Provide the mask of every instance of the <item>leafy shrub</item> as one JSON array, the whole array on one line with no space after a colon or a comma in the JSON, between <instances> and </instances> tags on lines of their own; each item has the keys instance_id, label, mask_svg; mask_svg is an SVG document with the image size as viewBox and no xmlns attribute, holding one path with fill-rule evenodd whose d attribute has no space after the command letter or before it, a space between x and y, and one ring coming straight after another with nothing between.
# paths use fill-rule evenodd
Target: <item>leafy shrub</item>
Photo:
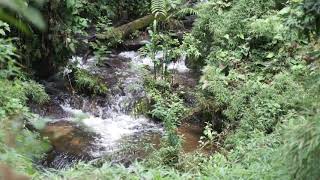
<instances>
[{"instance_id":1,"label":"leafy shrub","mask_svg":"<svg viewBox=\"0 0 320 180\"><path fill-rule=\"evenodd\" d=\"M287 141L283 149L283 154L286 156L288 171L293 179L317 179L320 177L319 170L319 159L318 155L320 151L320 133L319 114L314 114L313 116L306 119L302 117L298 118L301 120L296 120L296 122L292 122L296 125L291 126L290 130L286 134L286 139Z\"/></svg>"},{"instance_id":2,"label":"leafy shrub","mask_svg":"<svg viewBox=\"0 0 320 180\"><path fill-rule=\"evenodd\" d=\"M37 82L31 81L20 81L18 80L13 82L6 80L0 80L0 86L3 88L0 88L0 105L1 109L4 113L5 116L9 114L15 114L15 112L27 112L27 108L25 107L27 100L31 100L38 103L43 103L49 100L49 97L44 90L43 86L36 83Z\"/></svg>"},{"instance_id":3,"label":"leafy shrub","mask_svg":"<svg viewBox=\"0 0 320 180\"><path fill-rule=\"evenodd\" d=\"M153 102L149 112L152 117L162 121L165 127L165 134L161 142L161 148L151 155L150 161L148 163L154 166L161 165L166 165L173 166L179 161L179 157L181 148L181 140L176 131L177 126L180 122L180 120L184 115L187 110L184 105L183 100L179 98L177 94L171 91L170 83L164 80L155 80L151 78L145 78L145 84L148 98Z\"/></svg>"},{"instance_id":4,"label":"leafy shrub","mask_svg":"<svg viewBox=\"0 0 320 180\"><path fill-rule=\"evenodd\" d=\"M320 75L319 66L318 64L314 70L308 71L309 75L304 79L304 86L307 93L299 98L301 103L298 113L293 114L287 118L288 125L284 134L285 141L284 145L282 149L282 153L285 157L287 170L289 172L290 178L299 179L317 179L320 177L318 164L319 160L318 155L320 151L320 137L319 130L320 126L319 122L319 108L320 98L319 94L320 88Z\"/></svg>"},{"instance_id":5,"label":"leafy shrub","mask_svg":"<svg viewBox=\"0 0 320 180\"><path fill-rule=\"evenodd\" d=\"M104 82L97 76L91 74L85 70L83 70L78 69L75 73L75 84L77 88L81 91L85 92L87 91L92 92L95 94L105 94L108 90L108 89Z\"/></svg>"},{"instance_id":6,"label":"leafy shrub","mask_svg":"<svg viewBox=\"0 0 320 180\"><path fill-rule=\"evenodd\" d=\"M73 179L86 179L90 178L103 179L117 178L124 179L165 179L169 180L170 179L184 180L185 179L191 179L194 177L190 174L182 174L173 169L168 169L161 166L154 168L149 168L137 163L133 165L128 169L123 166L113 166L108 163L101 166L103 167L98 168L91 165L85 164L81 164L71 169L56 173L57 172L47 172L44 174L35 177L35 179L64 179L65 177Z\"/></svg>"},{"instance_id":7,"label":"leafy shrub","mask_svg":"<svg viewBox=\"0 0 320 180\"><path fill-rule=\"evenodd\" d=\"M44 152L48 150L48 144L42 140L36 132L31 132L25 128L26 123L32 120L35 122L41 123L41 121L30 113L27 104L28 101L32 101L41 104L49 100L49 97L46 93L43 86L33 81L28 79L18 66L20 66L17 60L18 56L15 47L10 39L4 39L0 38L0 60L1 58L0 67L0 135L0 161L13 168L18 172L30 175L37 173L37 172L34 168L34 160L41 157ZM1 173L3 169L1 165L0 169Z\"/></svg>"}]
</instances>

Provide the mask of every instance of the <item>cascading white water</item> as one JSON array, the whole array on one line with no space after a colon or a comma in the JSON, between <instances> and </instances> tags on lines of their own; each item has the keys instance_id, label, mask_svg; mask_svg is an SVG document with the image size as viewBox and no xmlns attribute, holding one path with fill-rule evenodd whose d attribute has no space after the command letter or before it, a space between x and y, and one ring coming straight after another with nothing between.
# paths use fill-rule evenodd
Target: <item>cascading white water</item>
<instances>
[{"instance_id":1,"label":"cascading white water","mask_svg":"<svg viewBox=\"0 0 320 180\"><path fill-rule=\"evenodd\" d=\"M90 155L91 159L119 154L125 158L132 156L132 153L122 152L127 150L127 147L132 147L138 145L138 149L143 149L142 144L146 142L148 143L153 142L154 138L163 135L163 128L161 124L158 124L144 116L137 116L130 114L136 102L145 96L143 84L143 73L140 72L142 66L147 66L152 67L153 63L150 57L143 57L137 52L129 51L123 52L116 56L114 56L116 61L122 61L126 66L115 67L111 66L112 73L110 73L110 67L96 67L94 58L90 58L87 62L83 62L81 58L75 57L70 60L73 64L77 64L79 68L85 69L103 76L116 80L115 84L110 85L110 94L108 98L103 101L104 103L97 104L91 100L80 96L76 96L82 100L81 104L71 96L62 97L59 101L62 108L68 115L67 117L53 120L52 122L67 121L85 128L84 132L88 131L92 132L97 136L88 135L90 138L85 137L87 133L77 133L74 142L78 142L76 138L84 138L83 141L91 141L82 145L80 141L80 146L74 146L81 148L76 154L68 152L60 152L54 151L51 162L47 161L43 163L50 167L59 168L70 166L70 164L75 163L79 160L85 160ZM180 73L184 73L189 71L185 64L184 57L183 57L175 63L169 63L168 69ZM156 58L163 58L163 53L159 52ZM72 146L68 146L68 142L62 146L72 148Z\"/></svg>"},{"instance_id":2,"label":"cascading white water","mask_svg":"<svg viewBox=\"0 0 320 180\"><path fill-rule=\"evenodd\" d=\"M109 103L95 107L98 113L84 112L85 107L79 109L72 107L70 100L65 100L61 105L62 109L71 116L64 120L80 123L86 127L86 129L90 130L98 135L93 145L103 148L94 148L90 154L94 157L99 157L120 151L122 147L124 138L126 144L134 143L152 134L162 134L163 130L161 124L157 124L144 116L135 116L131 114L132 109L136 101L145 96L143 85L143 81L142 74L139 73L140 61L144 61L143 64L148 63L148 58L141 58L137 52L125 52L119 54L119 57L124 57L131 60L131 65L126 69L118 69L114 75L119 77L117 86L111 88L112 95L108 98ZM81 58L74 57L71 61L74 63L78 64L79 68L87 69L91 69L94 67L90 67L94 64L91 59L89 64L82 63ZM122 91L118 91L120 85ZM82 106L86 106L86 102L84 102ZM78 63L74 61L79 61Z\"/></svg>"},{"instance_id":3,"label":"cascading white water","mask_svg":"<svg viewBox=\"0 0 320 180\"><path fill-rule=\"evenodd\" d=\"M107 118L97 117L89 113L86 113L81 110L72 108L68 105L62 105L62 108L68 113L72 114L72 117L68 119L71 121L77 121L76 117L80 117L78 120L82 123L92 131L98 134L95 144L96 145L104 148L100 148L91 152L91 156L98 157L119 151L122 147L122 139L126 138L127 144L130 144L130 136L136 135L137 136L145 136L149 133L162 133L162 128L160 124L156 124L149 119L143 116L136 117L122 112L114 111L112 109L107 112L108 116ZM102 112L103 108L100 107Z\"/></svg>"},{"instance_id":4,"label":"cascading white water","mask_svg":"<svg viewBox=\"0 0 320 180\"><path fill-rule=\"evenodd\" d=\"M127 51L119 54L119 56L120 56L131 59L135 64L142 65L146 65L152 67L153 65L152 59L149 57L142 57L138 52L132 51ZM176 61L177 62L172 62L169 64L168 65L168 69L170 70L174 70L180 73L188 72L189 70L186 65L185 62L186 56L183 55L183 56ZM163 51L162 53L161 51L156 54L156 59L160 59L163 58Z\"/></svg>"}]
</instances>

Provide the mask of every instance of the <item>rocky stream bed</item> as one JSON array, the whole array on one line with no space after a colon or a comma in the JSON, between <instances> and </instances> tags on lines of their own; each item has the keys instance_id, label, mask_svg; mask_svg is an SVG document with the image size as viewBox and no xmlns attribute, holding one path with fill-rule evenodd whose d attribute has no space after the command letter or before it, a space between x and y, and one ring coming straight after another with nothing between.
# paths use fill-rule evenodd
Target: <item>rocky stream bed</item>
<instances>
[{"instance_id":1,"label":"rocky stream bed","mask_svg":"<svg viewBox=\"0 0 320 180\"><path fill-rule=\"evenodd\" d=\"M58 169L68 167L80 161L107 159L115 163L121 163L127 165L136 160L142 159L154 148L159 147L160 139L164 132L162 124L148 117L139 115L134 115L132 111L135 103L145 96L143 85L143 74L140 69L147 66L152 66L151 59L147 57L141 57L138 52L132 51L127 51L112 55L104 60L104 64L96 66L93 58L82 62L82 58L74 57L71 61L79 61L79 67L89 70L94 74L101 76L109 88L109 94L105 97L87 97L83 95L73 94L62 87L57 80L53 79L43 82L52 99L51 101L43 106L30 106L33 111L43 117L50 119L41 133L44 136L48 136L51 143L52 148L40 162L41 166ZM194 88L197 82L197 76L192 73L185 65L183 57L176 63L169 64L169 69L175 72L175 81L182 88ZM196 150L203 130L201 126L192 124L185 123L180 126L178 131L186 140L183 146L184 152L190 152Z\"/></svg>"}]
</instances>

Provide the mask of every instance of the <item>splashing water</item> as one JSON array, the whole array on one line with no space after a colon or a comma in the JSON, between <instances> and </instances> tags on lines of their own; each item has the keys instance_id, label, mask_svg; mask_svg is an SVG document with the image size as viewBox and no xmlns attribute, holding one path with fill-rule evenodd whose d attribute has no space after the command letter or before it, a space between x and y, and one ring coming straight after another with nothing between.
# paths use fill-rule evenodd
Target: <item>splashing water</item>
<instances>
[{"instance_id":1,"label":"splashing water","mask_svg":"<svg viewBox=\"0 0 320 180\"><path fill-rule=\"evenodd\" d=\"M103 116L97 117L89 113L86 113L78 109L74 109L67 105L62 105L62 108L73 116L69 120L74 122L77 118L74 117L82 117L81 122L92 131L100 135L96 137L95 145L102 147L95 151L91 152L91 156L98 157L105 155L121 150L122 140L124 138L128 138L126 143L130 143L134 140L127 137L134 136L146 136L150 133L162 133L162 129L161 125L155 123L143 116L136 117L124 113L111 110L107 111L108 117L102 118ZM100 109L103 111L103 108Z\"/></svg>"},{"instance_id":2,"label":"splashing water","mask_svg":"<svg viewBox=\"0 0 320 180\"><path fill-rule=\"evenodd\" d=\"M155 136L161 136L163 133L163 128L161 124L158 124L144 116L135 116L130 113L134 107L135 103L145 96L142 74L139 73L139 65L152 65L150 57L143 58L136 52L124 52L119 54L119 57L124 57L130 59L131 65L124 68L116 69L112 76L117 79L116 85L109 87L111 92L106 103L97 105L85 98L80 96L83 101L82 107L70 97L63 97L60 105L64 112L68 114L67 118L51 120L53 122L66 121L78 125L96 135L81 141L81 137L70 137L68 136L63 145L70 148L70 152L74 152L73 148L84 148L76 153L62 152L53 152L50 162L46 161L49 167L60 168L67 167L81 160L85 160L88 154L93 159L108 156L112 156L127 149L127 147L140 146L144 143L152 143L151 139ZM89 60L88 64L80 62L79 64L80 68L90 69L93 64L93 60ZM91 141L87 145L77 146L82 141ZM75 133L71 131L70 136L81 135L81 133ZM75 58L71 61L78 61L82 58ZM133 154L123 154L121 156L130 156ZM84 147L86 146L94 146L91 148ZM68 143L73 144L77 144L68 146ZM100 73L107 74L102 71Z\"/></svg>"},{"instance_id":3,"label":"splashing water","mask_svg":"<svg viewBox=\"0 0 320 180\"><path fill-rule=\"evenodd\" d=\"M151 58L149 57L142 57L138 52L132 51L127 51L119 54L119 56L131 59L133 63L140 65L146 65L152 67L153 67L153 62ZM186 56L184 55L182 55L176 62L172 62L168 65L168 69L174 71L176 71L180 73L184 73L189 71L185 63ZM157 53L155 58L158 59L164 58L163 57L163 51L162 53L161 51Z\"/></svg>"}]
</instances>

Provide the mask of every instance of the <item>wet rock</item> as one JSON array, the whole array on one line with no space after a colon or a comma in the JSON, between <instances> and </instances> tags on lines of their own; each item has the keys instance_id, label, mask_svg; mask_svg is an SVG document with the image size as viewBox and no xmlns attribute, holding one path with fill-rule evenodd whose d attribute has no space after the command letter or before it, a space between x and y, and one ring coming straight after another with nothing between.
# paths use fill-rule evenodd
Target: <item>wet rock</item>
<instances>
[{"instance_id":1,"label":"wet rock","mask_svg":"<svg viewBox=\"0 0 320 180\"><path fill-rule=\"evenodd\" d=\"M64 78L61 73L57 73L51 76L46 80L41 82L44 86L47 93L50 94L57 94L61 92L61 91L65 91L67 90L66 87L67 84Z\"/></svg>"},{"instance_id":2,"label":"wet rock","mask_svg":"<svg viewBox=\"0 0 320 180\"><path fill-rule=\"evenodd\" d=\"M59 121L57 122L50 123L41 131L41 135L48 138L50 141L52 146L55 151L62 152L70 154L77 156L89 156L88 152L89 152L90 149L94 148L93 144L95 141L95 137L96 135L90 132L86 131L78 125L74 123L67 121Z\"/></svg>"},{"instance_id":3,"label":"wet rock","mask_svg":"<svg viewBox=\"0 0 320 180\"><path fill-rule=\"evenodd\" d=\"M150 43L150 37L145 33L143 32L138 35L140 36L134 39L125 40L122 44L120 48L122 52L123 51L136 51L147 44Z\"/></svg>"},{"instance_id":4,"label":"wet rock","mask_svg":"<svg viewBox=\"0 0 320 180\"><path fill-rule=\"evenodd\" d=\"M111 68L115 68L119 69L128 68L128 64L125 62L128 62L128 59L126 58L114 57L110 57L106 59L105 60L103 63L105 65Z\"/></svg>"},{"instance_id":5,"label":"wet rock","mask_svg":"<svg viewBox=\"0 0 320 180\"><path fill-rule=\"evenodd\" d=\"M30 103L29 106L32 112L41 116L42 117L58 118L62 118L67 117L67 114L55 100L50 100L50 101L46 103L41 105L33 103Z\"/></svg>"},{"instance_id":6,"label":"wet rock","mask_svg":"<svg viewBox=\"0 0 320 180\"><path fill-rule=\"evenodd\" d=\"M150 42L147 40L128 40L124 42L123 45L123 49L125 49L127 51L136 51L144 46Z\"/></svg>"}]
</instances>

